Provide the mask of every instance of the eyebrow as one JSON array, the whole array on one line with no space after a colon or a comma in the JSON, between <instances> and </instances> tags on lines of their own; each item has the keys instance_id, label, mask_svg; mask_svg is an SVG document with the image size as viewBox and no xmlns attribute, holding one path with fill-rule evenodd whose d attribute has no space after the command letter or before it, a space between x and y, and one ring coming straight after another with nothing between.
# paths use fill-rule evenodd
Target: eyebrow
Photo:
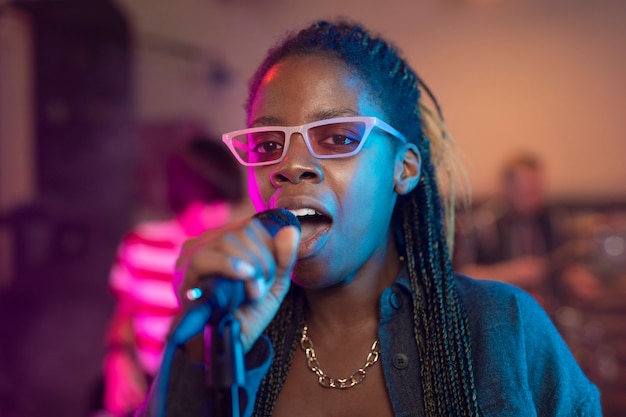
<instances>
[{"instance_id":1,"label":"eyebrow","mask_svg":"<svg viewBox=\"0 0 626 417\"><path fill-rule=\"evenodd\" d=\"M251 124L250 122L250 127L267 126L280 126L282 122L281 121L280 119L274 117L268 116L263 116L253 120Z\"/></svg>"},{"instance_id":2,"label":"eyebrow","mask_svg":"<svg viewBox=\"0 0 626 417\"><path fill-rule=\"evenodd\" d=\"M316 121L334 118L339 117L353 116L357 116L358 112L352 109L346 108L342 109L331 109L318 111L314 112L307 117L307 119L312 121Z\"/></svg>"},{"instance_id":3,"label":"eyebrow","mask_svg":"<svg viewBox=\"0 0 626 417\"><path fill-rule=\"evenodd\" d=\"M331 109L316 111L310 114L305 118L310 122L312 122L329 119L340 117L355 116L359 114L356 110L345 108L343 109ZM281 119L271 116L262 116L252 121L249 127L266 126L281 126L285 124Z\"/></svg>"}]
</instances>

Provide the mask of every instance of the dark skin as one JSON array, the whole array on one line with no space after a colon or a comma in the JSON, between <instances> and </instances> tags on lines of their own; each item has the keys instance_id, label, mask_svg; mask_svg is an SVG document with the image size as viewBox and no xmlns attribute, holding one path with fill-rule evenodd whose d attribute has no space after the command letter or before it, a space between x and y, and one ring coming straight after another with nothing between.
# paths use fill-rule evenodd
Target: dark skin
<instances>
[{"instance_id":1,"label":"dark skin","mask_svg":"<svg viewBox=\"0 0 626 417\"><path fill-rule=\"evenodd\" d=\"M317 224L305 224L300 235L291 228L284 229L272 240L255 221L232 225L229 229L214 232L189 245L179 264L185 276L179 294L196 284L199 275L218 271L235 279L247 279L249 294L257 300L253 305L243 307L236 313L242 324L244 349L248 350L275 314L288 288L290 278L305 289L306 305L305 318L321 367L330 377L345 378L363 365L373 342L377 337L379 297L383 290L393 282L400 271L401 265L390 227L393 210L398 195L409 193L419 181L419 154L414 144L404 144L375 128L359 154L341 159L317 159L311 155L300 134L294 134L286 158L279 163L250 169L250 194L257 211L278 207L291 209L312 208L325 214L327 221ZM387 119L360 78L339 60L321 56L286 58L268 71L253 101L250 120L252 126L269 125L293 126L334 117L365 115ZM393 416L380 362L368 369L365 382L345 390L324 388L318 384L316 375L307 368L304 352L298 348L274 411L275 416ZM235 266L242 262L250 266L245 272Z\"/></svg>"}]
</instances>

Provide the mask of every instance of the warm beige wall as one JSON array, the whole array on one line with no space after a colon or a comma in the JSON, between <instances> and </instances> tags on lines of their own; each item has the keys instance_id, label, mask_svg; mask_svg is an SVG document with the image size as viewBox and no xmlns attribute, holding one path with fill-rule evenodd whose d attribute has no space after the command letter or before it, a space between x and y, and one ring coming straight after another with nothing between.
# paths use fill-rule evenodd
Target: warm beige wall
<instances>
[{"instance_id":1,"label":"warm beige wall","mask_svg":"<svg viewBox=\"0 0 626 417\"><path fill-rule=\"evenodd\" d=\"M244 119L241 105L245 96L245 83L264 52L284 31L319 17L343 15L360 20L394 41L428 82L439 98L450 126L467 158L471 181L476 195L488 194L496 185L495 177L501 160L511 152L520 148L536 150L546 160L551 194L555 197L593 197L626 199L625 162L626 153L626 122L624 100L626 89L626 2L609 0L322 0L303 2L287 0L117 0L132 18L139 45L145 42L145 34L159 34L194 44L215 52L235 71L234 83L229 89L211 90L203 80L203 64L168 57L145 48L138 48L137 63L139 113L144 120L189 116L202 118L218 132L241 127Z\"/></svg>"},{"instance_id":2,"label":"warm beige wall","mask_svg":"<svg viewBox=\"0 0 626 417\"><path fill-rule=\"evenodd\" d=\"M10 10L0 15L0 211L9 212L17 206L30 202L35 194L33 138L34 127L33 80L33 44L29 18L16 10Z\"/></svg>"},{"instance_id":3,"label":"warm beige wall","mask_svg":"<svg viewBox=\"0 0 626 417\"><path fill-rule=\"evenodd\" d=\"M8 216L17 207L31 202L36 195L35 172L35 158L33 148L34 136L33 71L33 45L30 21L27 16L13 9L6 9L0 16L0 216ZM13 257L14 248L12 231L0 222L0 289L9 284L13 277Z\"/></svg>"}]
</instances>

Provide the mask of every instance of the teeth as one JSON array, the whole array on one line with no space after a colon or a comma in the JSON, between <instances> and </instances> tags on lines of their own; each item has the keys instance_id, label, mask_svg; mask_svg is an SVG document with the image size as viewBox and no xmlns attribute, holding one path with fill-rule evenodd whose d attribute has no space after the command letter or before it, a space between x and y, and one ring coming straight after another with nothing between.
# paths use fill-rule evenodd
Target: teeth
<instances>
[{"instance_id":1,"label":"teeth","mask_svg":"<svg viewBox=\"0 0 626 417\"><path fill-rule=\"evenodd\" d=\"M303 209L288 210L296 216L300 217L307 216L321 215L322 214L313 209L309 208L301 208Z\"/></svg>"}]
</instances>

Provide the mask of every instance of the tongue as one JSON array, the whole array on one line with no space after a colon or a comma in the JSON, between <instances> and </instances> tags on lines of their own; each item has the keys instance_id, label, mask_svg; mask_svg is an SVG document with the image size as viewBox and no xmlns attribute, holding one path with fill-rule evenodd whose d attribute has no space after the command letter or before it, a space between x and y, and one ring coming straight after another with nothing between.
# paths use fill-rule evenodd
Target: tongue
<instances>
[{"instance_id":1,"label":"tongue","mask_svg":"<svg viewBox=\"0 0 626 417\"><path fill-rule=\"evenodd\" d=\"M315 233L317 229L317 225L314 224L309 222L301 222L301 240L306 240L312 237Z\"/></svg>"},{"instance_id":2,"label":"tongue","mask_svg":"<svg viewBox=\"0 0 626 417\"><path fill-rule=\"evenodd\" d=\"M301 229L301 240L305 241L306 240L312 237L319 231L324 228L328 228L328 221L325 217L319 216L303 216L299 218Z\"/></svg>"}]
</instances>

